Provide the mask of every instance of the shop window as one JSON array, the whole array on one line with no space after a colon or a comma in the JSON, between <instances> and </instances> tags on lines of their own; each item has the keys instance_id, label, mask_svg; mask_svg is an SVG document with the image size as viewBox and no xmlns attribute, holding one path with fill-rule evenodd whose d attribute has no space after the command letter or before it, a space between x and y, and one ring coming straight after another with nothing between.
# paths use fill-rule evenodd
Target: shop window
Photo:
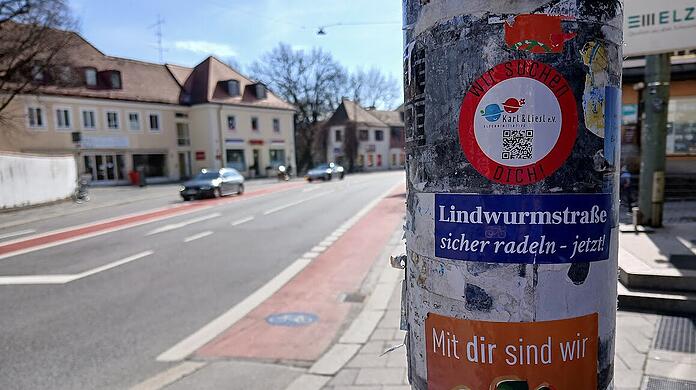
<instances>
[{"instance_id":1,"label":"shop window","mask_svg":"<svg viewBox=\"0 0 696 390\"><path fill-rule=\"evenodd\" d=\"M133 154L133 166L137 171L140 167L143 169L146 177L167 177L167 172L166 168L167 154Z\"/></svg>"},{"instance_id":2,"label":"shop window","mask_svg":"<svg viewBox=\"0 0 696 390\"><path fill-rule=\"evenodd\" d=\"M280 165L284 165L285 163L285 150L283 149L271 149L269 152L270 161L272 166L275 168Z\"/></svg>"},{"instance_id":3,"label":"shop window","mask_svg":"<svg viewBox=\"0 0 696 390\"><path fill-rule=\"evenodd\" d=\"M226 167L233 168L241 172L246 171L246 165L245 161L244 150L238 149L226 149Z\"/></svg>"},{"instance_id":4,"label":"shop window","mask_svg":"<svg viewBox=\"0 0 696 390\"><path fill-rule=\"evenodd\" d=\"M667 154L678 155L696 155L696 97L686 97L684 98L678 97L670 99L668 111L668 121L666 145L666 150Z\"/></svg>"}]
</instances>

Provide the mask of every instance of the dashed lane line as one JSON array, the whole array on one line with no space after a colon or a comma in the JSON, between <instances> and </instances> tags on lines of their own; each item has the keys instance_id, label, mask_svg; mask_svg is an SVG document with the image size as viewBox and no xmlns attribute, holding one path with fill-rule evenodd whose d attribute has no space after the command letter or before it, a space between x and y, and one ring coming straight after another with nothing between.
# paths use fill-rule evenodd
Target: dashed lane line
<instances>
[{"instance_id":1,"label":"dashed lane line","mask_svg":"<svg viewBox=\"0 0 696 390\"><path fill-rule=\"evenodd\" d=\"M237 226L245 223L254 220L254 216L250 216L231 222L231 226Z\"/></svg>"},{"instance_id":2,"label":"dashed lane line","mask_svg":"<svg viewBox=\"0 0 696 390\"><path fill-rule=\"evenodd\" d=\"M263 215L268 215L300 204L319 197L330 193L334 192L334 190L329 190L331 191L327 191L320 193L316 194L312 196L293 202L280 206L270 209L264 212Z\"/></svg>"},{"instance_id":3,"label":"dashed lane line","mask_svg":"<svg viewBox=\"0 0 696 390\"><path fill-rule=\"evenodd\" d=\"M188 237L184 239L184 243L187 243L193 241L212 235L215 232L211 231L206 231Z\"/></svg>"},{"instance_id":4,"label":"dashed lane line","mask_svg":"<svg viewBox=\"0 0 696 390\"><path fill-rule=\"evenodd\" d=\"M155 234L166 232L184 227L192 224L209 220L215 218L219 217L223 214L219 213L213 213L205 215L177 223L169 224L155 229L147 233L146 236L154 235Z\"/></svg>"}]
</instances>

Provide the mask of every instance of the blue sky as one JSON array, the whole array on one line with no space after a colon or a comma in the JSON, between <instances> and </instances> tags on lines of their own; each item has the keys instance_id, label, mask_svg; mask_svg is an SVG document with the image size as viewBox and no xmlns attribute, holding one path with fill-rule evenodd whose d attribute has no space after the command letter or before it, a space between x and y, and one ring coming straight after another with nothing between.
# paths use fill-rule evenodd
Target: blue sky
<instances>
[{"instance_id":1,"label":"blue sky","mask_svg":"<svg viewBox=\"0 0 696 390\"><path fill-rule=\"evenodd\" d=\"M332 53L337 60L349 69L377 67L400 81L402 70L401 2L396 0L141 0L71 0L71 7L80 21L80 33L106 54L155 62L159 61L154 25L159 14L165 20L162 29L165 62L193 66L212 53L223 60L232 58L244 69L262 54L282 42L304 49L319 47ZM324 25L361 22L392 24L326 27L326 35L317 35L317 28Z\"/></svg>"}]
</instances>

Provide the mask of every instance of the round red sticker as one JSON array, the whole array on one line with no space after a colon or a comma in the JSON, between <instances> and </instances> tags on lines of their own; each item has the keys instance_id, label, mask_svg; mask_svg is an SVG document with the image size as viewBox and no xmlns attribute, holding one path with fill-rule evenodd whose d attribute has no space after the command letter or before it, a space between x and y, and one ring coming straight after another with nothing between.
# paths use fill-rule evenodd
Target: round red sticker
<instances>
[{"instance_id":1,"label":"round red sticker","mask_svg":"<svg viewBox=\"0 0 696 390\"><path fill-rule=\"evenodd\" d=\"M490 180L503 184L522 185L535 183L550 175L562 166L572 151L576 139L578 118L575 98L568 82L557 70L546 64L531 60L514 60L500 64L489 70L472 83L461 105L459 124L460 143L468 159L475 169Z\"/></svg>"}]
</instances>

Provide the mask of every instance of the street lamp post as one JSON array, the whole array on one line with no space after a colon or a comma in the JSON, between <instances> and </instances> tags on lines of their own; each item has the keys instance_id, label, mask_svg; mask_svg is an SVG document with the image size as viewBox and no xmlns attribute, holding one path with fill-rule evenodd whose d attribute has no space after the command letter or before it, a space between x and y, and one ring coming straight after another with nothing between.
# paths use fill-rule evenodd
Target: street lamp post
<instances>
[{"instance_id":1,"label":"street lamp post","mask_svg":"<svg viewBox=\"0 0 696 390\"><path fill-rule=\"evenodd\" d=\"M622 6L619 0L535 1L492 1L404 0L404 62L408 206L406 225L407 250L404 315L408 336L409 381L416 390L561 389L590 390L612 388L617 284L619 135L621 100Z\"/></svg>"}]
</instances>

